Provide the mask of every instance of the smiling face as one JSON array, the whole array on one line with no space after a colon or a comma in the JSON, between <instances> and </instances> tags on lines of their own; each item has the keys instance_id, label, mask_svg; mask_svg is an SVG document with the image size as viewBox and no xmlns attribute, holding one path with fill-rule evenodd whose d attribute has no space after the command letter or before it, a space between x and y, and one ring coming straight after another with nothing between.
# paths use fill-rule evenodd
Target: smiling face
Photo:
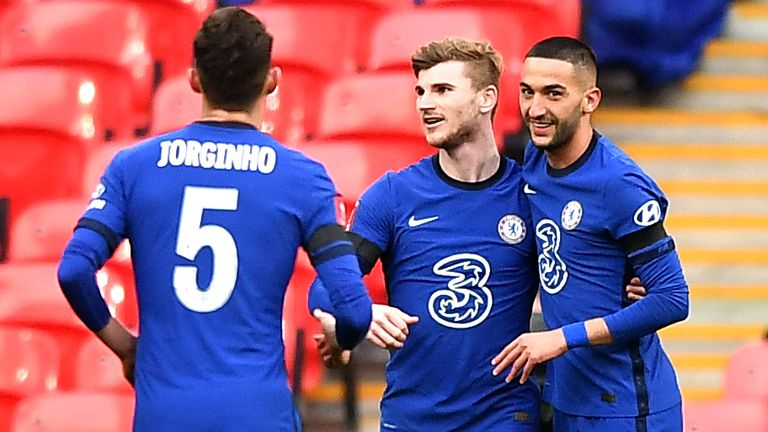
<instances>
[{"instance_id":1,"label":"smiling face","mask_svg":"<svg viewBox=\"0 0 768 432\"><path fill-rule=\"evenodd\" d=\"M519 102L523 118L529 130L532 142L538 147L550 151L557 150L570 142L580 125L582 117L585 113L585 103L589 102L588 92L595 87L587 85L573 64L562 60L533 57L527 57L524 63L521 75Z\"/></svg>"},{"instance_id":2,"label":"smiling face","mask_svg":"<svg viewBox=\"0 0 768 432\"><path fill-rule=\"evenodd\" d=\"M444 149L452 149L471 139L479 128L482 115L483 98L482 91L475 89L472 80L465 74L466 63L459 61L447 61L421 71L418 75L418 81L415 89L417 96L417 108L421 116L427 142L434 147Z\"/></svg>"}]
</instances>

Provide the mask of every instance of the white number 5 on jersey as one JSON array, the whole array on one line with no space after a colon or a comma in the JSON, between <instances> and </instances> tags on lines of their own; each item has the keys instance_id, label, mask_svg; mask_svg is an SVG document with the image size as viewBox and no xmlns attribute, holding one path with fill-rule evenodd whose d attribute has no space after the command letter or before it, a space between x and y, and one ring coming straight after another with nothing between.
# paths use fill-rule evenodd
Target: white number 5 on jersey
<instances>
[{"instance_id":1,"label":"white number 5 on jersey","mask_svg":"<svg viewBox=\"0 0 768 432\"><path fill-rule=\"evenodd\" d=\"M184 192L175 252L190 261L194 260L199 251L206 246L211 248L213 259L212 275L209 287L204 292L197 284L197 267L190 265L178 265L174 267L173 283L176 295L181 303L190 310L203 313L215 311L223 306L229 299L234 289L237 276L238 264L237 248L231 233L222 226L209 224L201 226L203 211L208 210L237 210L239 190L229 188L213 188L186 186Z\"/></svg>"}]
</instances>

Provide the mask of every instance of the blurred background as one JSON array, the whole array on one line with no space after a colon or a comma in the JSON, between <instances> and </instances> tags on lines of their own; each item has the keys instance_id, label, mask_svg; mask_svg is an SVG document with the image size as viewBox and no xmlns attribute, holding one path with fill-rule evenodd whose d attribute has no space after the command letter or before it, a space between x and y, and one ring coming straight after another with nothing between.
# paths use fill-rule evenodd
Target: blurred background
<instances>
[{"instance_id":1,"label":"blurred background","mask_svg":"<svg viewBox=\"0 0 768 432\"><path fill-rule=\"evenodd\" d=\"M506 58L496 125L500 150L519 159L526 137L517 107L517 82L524 53L536 40L555 35L581 36L597 51L604 101L595 118L596 128L623 148L658 181L672 202L666 228L675 236L691 290L692 308L689 320L662 331L662 340L677 370L684 397L686 431L768 431L768 157L768 1L686 0L486 0L309 0L233 1L195 0L0 0L0 431L119 432L131 430L132 390L123 380L119 361L77 320L57 286L55 271L58 259L104 168L116 151L143 138L184 126L199 115L201 102L186 83L193 35L206 15L218 6L239 4L256 14L275 37L273 61L283 69L283 83L269 99L262 129L325 164L350 208L365 188L387 170L399 169L433 152L424 142L414 102L410 55L422 43L452 35L489 40ZM319 329L306 311L306 291L315 273L302 254L286 297L284 334L287 366L307 431L378 431L378 402L383 391L387 353L365 344L356 351L352 365L341 371L324 371L311 337ZM98 276L99 284L115 316L135 329L137 321L129 245L124 243ZM380 268L366 279L374 299L387 301Z\"/></svg>"}]
</instances>

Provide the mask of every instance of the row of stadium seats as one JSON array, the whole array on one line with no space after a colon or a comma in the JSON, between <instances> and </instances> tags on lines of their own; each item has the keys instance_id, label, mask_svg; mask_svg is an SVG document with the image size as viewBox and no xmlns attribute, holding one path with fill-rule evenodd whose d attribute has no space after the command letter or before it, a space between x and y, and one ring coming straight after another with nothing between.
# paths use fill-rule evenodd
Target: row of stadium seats
<instances>
[{"instance_id":1,"label":"row of stadium seats","mask_svg":"<svg viewBox=\"0 0 768 432\"><path fill-rule=\"evenodd\" d=\"M0 94L14 103L0 104L0 151L12 157L0 169L0 196L10 196L12 220L34 200L76 196L80 186L77 175L82 169L86 154L105 141L133 138L134 131L151 126L151 132L159 133L182 125L199 115L200 97L191 92L180 69L162 66L169 62L165 53L185 58L170 63L188 63L189 53L183 49L152 52L153 46L162 45L148 36L154 20L141 18L155 9L141 1L77 0L36 2L31 1L13 4L0 19ZM365 141L417 140L422 134L415 111L412 91L414 79L409 69L409 56L421 43L453 34L492 40L507 57L507 71L503 78L504 101L497 117L498 134L519 129L520 122L515 101L516 76L525 44L518 17L498 13L491 7L424 8L392 11L372 21L362 18L352 27L354 14L343 13L345 5L298 4L251 6L252 11L262 17L276 36L274 62L283 68L283 82L276 94L269 98L264 129L283 141L296 145L311 137L318 139L350 139ZM514 9L519 16L545 13L544 0L522 2L529 6ZM196 28L202 16L200 4L195 3L186 25ZM539 26L554 34L575 31L568 26ZM371 47L365 53L367 66L350 55L364 47ZM347 5L363 15L382 11L351 4ZM35 179L21 188L12 187L18 178ZM38 169L56 160L57 171ZM372 72L341 75L363 67ZM361 34L371 32L371 43ZM176 2L157 2L165 7Z\"/></svg>"},{"instance_id":2,"label":"row of stadium seats","mask_svg":"<svg viewBox=\"0 0 768 432\"><path fill-rule=\"evenodd\" d=\"M710 401L684 402L684 410L685 432L768 431L768 362L768 341L758 341L742 346L730 356L724 376L725 399Z\"/></svg>"},{"instance_id":3,"label":"row of stadium seats","mask_svg":"<svg viewBox=\"0 0 768 432\"><path fill-rule=\"evenodd\" d=\"M166 79L184 73L191 60L191 40L200 20L200 15L193 15L171 32L150 29L165 29L156 23L163 14L140 2L120 2L113 0L70 0L42 2L20 2L5 12L0 21L0 67L41 66L70 73L69 80L90 80L89 89L73 86L83 105L102 104L103 122L94 122L95 130L83 134L87 138L127 137L130 132L148 124L153 89ZM539 37L532 37L547 28L546 34L576 34L572 26L538 25L542 21L551 22L563 8L548 10L534 8L535 2L528 8L508 8L502 11L492 8L466 7L416 9L392 12L379 16L375 10L356 6L299 5L253 6L248 8L263 20L275 36L274 63L285 69L305 96L296 102L312 104L322 83L336 76L357 72L362 69L373 71L410 70L408 59L416 47L430 40L457 35L489 40L507 57L504 87L514 94L521 59L525 49ZM504 126L518 116L511 103L509 109L500 111L500 121ZM158 41L170 33L178 34L179 41ZM21 69L19 73L30 73L30 69ZM535 12L538 19L526 16ZM173 25L175 21L167 20L165 25Z\"/></svg>"}]
</instances>

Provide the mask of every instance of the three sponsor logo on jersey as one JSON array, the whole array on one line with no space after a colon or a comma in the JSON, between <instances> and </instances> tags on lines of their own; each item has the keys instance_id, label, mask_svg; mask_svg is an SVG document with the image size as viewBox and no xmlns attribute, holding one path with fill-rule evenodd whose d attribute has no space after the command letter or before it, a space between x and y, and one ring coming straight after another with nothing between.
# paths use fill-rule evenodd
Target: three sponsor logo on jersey
<instances>
[{"instance_id":1,"label":"three sponsor logo on jersey","mask_svg":"<svg viewBox=\"0 0 768 432\"><path fill-rule=\"evenodd\" d=\"M448 278L445 287L433 292L428 301L428 309L431 317L438 323L449 328L460 329L472 328L482 323L490 314L493 304L493 293L486 285L491 275L491 265L485 257L474 253L460 253L451 255L440 260L432 267L435 275ZM500 237L504 242L514 245L523 241L527 232L524 220L518 215L509 214L502 216L497 225L497 230ZM411 229L439 220L439 216L434 216L418 218L412 214L407 223Z\"/></svg>"}]
</instances>

